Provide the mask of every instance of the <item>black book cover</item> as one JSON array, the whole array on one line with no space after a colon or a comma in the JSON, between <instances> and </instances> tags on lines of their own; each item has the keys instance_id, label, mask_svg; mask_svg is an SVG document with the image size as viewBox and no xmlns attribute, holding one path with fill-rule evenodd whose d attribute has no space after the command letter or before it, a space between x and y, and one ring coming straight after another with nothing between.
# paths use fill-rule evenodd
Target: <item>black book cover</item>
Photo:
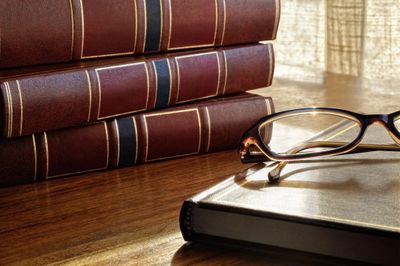
<instances>
[{"instance_id":1,"label":"black book cover","mask_svg":"<svg viewBox=\"0 0 400 266\"><path fill-rule=\"evenodd\" d=\"M180 224L182 233L186 241L195 241L210 237L266 245L309 252L359 261L379 264L400 265L400 152L369 152L318 159L313 159L289 164L285 167L280 183L272 184L267 182L267 174L274 167L274 163L261 163L241 173L237 174L185 201L181 210Z\"/></svg>"}]
</instances>

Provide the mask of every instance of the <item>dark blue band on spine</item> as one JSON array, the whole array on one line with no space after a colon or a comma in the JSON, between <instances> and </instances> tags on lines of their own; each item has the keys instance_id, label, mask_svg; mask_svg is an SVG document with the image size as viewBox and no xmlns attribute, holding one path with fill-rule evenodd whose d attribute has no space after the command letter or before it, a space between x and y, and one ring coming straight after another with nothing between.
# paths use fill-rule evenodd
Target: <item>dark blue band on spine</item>
<instances>
[{"instance_id":1,"label":"dark blue band on spine","mask_svg":"<svg viewBox=\"0 0 400 266\"><path fill-rule=\"evenodd\" d=\"M119 158L119 162L118 166L121 167L130 166L134 164L136 160L136 130L135 125L131 117L127 118L118 119L117 122L119 134L119 143L120 149Z\"/></svg>"},{"instance_id":2,"label":"dark blue band on spine","mask_svg":"<svg viewBox=\"0 0 400 266\"><path fill-rule=\"evenodd\" d=\"M158 108L162 108L167 107L169 103L170 89L170 73L168 63L166 59L162 60L155 61L155 65L156 69L158 82L157 89L157 98L155 107Z\"/></svg>"},{"instance_id":3,"label":"dark blue band on spine","mask_svg":"<svg viewBox=\"0 0 400 266\"><path fill-rule=\"evenodd\" d=\"M160 0L146 0L147 20L147 28L145 48L145 52L154 51L158 51L159 49L160 44L161 24L161 11Z\"/></svg>"}]
</instances>

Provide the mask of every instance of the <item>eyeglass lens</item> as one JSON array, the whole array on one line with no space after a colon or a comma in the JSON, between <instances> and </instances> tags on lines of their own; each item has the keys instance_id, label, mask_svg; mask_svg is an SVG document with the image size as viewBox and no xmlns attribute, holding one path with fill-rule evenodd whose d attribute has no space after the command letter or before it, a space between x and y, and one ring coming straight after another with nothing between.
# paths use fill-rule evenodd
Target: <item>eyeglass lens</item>
<instances>
[{"instance_id":1,"label":"eyeglass lens","mask_svg":"<svg viewBox=\"0 0 400 266\"><path fill-rule=\"evenodd\" d=\"M361 126L357 119L343 115L326 112L306 112L287 115L283 115L270 121L267 121L259 127L259 133L261 138L268 149L272 152L280 156L299 154L311 154L323 151L330 151L347 145L354 141L358 136L361 130ZM337 146L324 147L318 144L336 141Z\"/></svg>"}]
</instances>

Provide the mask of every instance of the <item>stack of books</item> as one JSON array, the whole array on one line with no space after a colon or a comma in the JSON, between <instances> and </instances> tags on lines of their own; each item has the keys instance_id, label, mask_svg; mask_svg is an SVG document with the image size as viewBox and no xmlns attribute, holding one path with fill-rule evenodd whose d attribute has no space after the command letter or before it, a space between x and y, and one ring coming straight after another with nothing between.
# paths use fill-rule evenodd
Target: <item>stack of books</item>
<instances>
[{"instance_id":1,"label":"stack of books","mask_svg":"<svg viewBox=\"0 0 400 266\"><path fill-rule=\"evenodd\" d=\"M279 0L114 0L42 0L38 1L6 0L0 2L0 128L2 136L0 143L0 187L45 180L62 176L128 166L164 159L236 148L242 132L256 121L274 110L272 99L243 93L248 90L269 86L273 78L274 58L272 45L257 42L276 38L280 9Z\"/></svg>"}]
</instances>

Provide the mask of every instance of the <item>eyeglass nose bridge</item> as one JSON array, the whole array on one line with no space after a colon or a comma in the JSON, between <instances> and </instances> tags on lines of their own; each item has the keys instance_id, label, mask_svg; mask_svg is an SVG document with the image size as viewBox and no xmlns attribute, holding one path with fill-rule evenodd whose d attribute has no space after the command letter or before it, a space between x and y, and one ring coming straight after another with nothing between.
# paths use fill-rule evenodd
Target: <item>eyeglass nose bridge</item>
<instances>
[{"instance_id":1,"label":"eyeglass nose bridge","mask_svg":"<svg viewBox=\"0 0 400 266\"><path fill-rule=\"evenodd\" d=\"M373 124L381 124L387 127L389 120L389 116L385 114L380 115L376 114L372 115L368 115L366 118L366 121L368 125Z\"/></svg>"}]
</instances>

